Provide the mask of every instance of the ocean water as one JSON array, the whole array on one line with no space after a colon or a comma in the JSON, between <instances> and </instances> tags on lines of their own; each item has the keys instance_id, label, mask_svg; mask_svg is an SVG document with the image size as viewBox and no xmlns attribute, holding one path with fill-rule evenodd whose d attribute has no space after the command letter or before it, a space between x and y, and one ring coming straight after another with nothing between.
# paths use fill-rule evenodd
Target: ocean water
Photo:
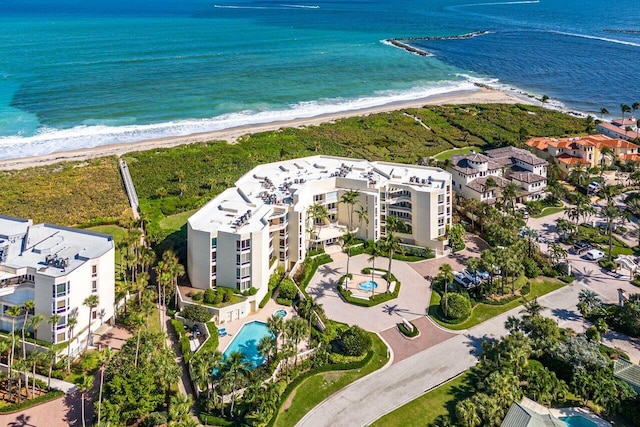
<instances>
[{"instance_id":1,"label":"ocean water","mask_svg":"<svg viewBox=\"0 0 640 427\"><path fill-rule=\"evenodd\" d=\"M476 81L539 95L545 94L564 107L597 115L604 106L615 116L620 104L640 101L638 74L640 59L640 2L613 0L560 0L485 2L457 0L408 0L404 2L373 0L338 1L334 0L276 1L252 0L97 0L0 0L0 158L13 158L108 144L221 129L240 125L311 116L372 106L458 90L472 90ZM417 56L383 43L386 38L449 36L484 30L490 33L472 39L415 41L411 43L434 54L430 57Z\"/></svg>"}]
</instances>

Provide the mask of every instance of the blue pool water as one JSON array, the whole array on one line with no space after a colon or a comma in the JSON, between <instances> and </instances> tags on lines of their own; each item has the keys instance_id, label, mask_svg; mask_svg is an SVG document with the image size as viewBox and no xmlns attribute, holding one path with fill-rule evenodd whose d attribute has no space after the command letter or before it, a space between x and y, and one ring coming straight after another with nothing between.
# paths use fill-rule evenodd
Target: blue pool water
<instances>
[{"instance_id":1,"label":"blue pool water","mask_svg":"<svg viewBox=\"0 0 640 427\"><path fill-rule=\"evenodd\" d=\"M271 335L265 322L254 321L244 324L240 330L229 345L224 351L223 356L226 359L232 352L239 351L246 355L247 360L251 365L251 369L261 365L264 361L264 357L259 352L257 347L259 342L263 337Z\"/></svg>"},{"instance_id":2,"label":"blue pool water","mask_svg":"<svg viewBox=\"0 0 640 427\"><path fill-rule=\"evenodd\" d=\"M288 314L286 310L282 309L277 309L273 314L274 316L282 318L286 318L287 314Z\"/></svg>"},{"instance_id":3,"label":"blue pool water","mask_svg":"<svg viewBox=\"0 0 640 427\"><path fill-rule=\"evenodd\" d=\"M581 416L571 416L569 417L562 417L560 418L567 426L572 427L594 427L598 426L594 423Z\"/></svg>"},{"instance_id":4,"label":"blue pool water","mask_svg":"<svg viewBox=\"0 0 640 427\"><path fill-rule=\"evenodd\" d=\"M368 280L368 281L361 283L358 286L359 289L366 291L370 291L378 287L378 284L374 281Z\"/></svg>"}]
</instances>

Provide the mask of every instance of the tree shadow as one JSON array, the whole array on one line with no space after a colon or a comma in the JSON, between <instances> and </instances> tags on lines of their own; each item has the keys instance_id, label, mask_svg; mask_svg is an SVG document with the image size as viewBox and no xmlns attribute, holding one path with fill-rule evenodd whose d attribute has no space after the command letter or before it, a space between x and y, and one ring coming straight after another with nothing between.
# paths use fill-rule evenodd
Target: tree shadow
<instances>
[{"instance_id":1,"label":"tree shadow","mask_svg":"<svg viewBox=\"0 0 640 427\"><path fill-rule=\"evenodd\" d=\"M316 284L312 287L307 287L307 293L315 299L323 297L334 297L333 292L328 292L332 289L335 289L336 285L336 282L332 280L322 280Z\"/></svg>"},{"instance_id":2,"label":"tree shadow","mask_svg":"<svg viewBox=\"0 0 640 427\"><path fill-rule=\"evenodd\" d=\"M39 427L37 426L29 423L29 422L32 416L21 414L16 417L15 421L12 421L6 425L9 427Z\"/></svg>"},{"instance_id":3,"label":"tree shadow","mask_svg":"<svg viewBox=\"0 0 640 427\"><path fill-rule=\"evenodd\" d=\"M495 341L497 338L486 335L480 336L473 336L469 334L464 334L464 336L467 340L466 345L470 348L469 353L475 356L481 355L483 348L483 342L487 341L488 342Z\"/></svg>"},{"instance_id":4,"label":"tree shadow","mask_svg":"<svg viewBox=\"0 0 640 427\"><path fill-rule=\"evenodd\" d=\"M64 421L70 426L82 426L81 411L82 397L80 392L76 390L76 392L65 395L64 399L64 403L66 410Z\"/></svg>"},{"instance_id":5,"label":"tree shadow","mask_svg":"<svg viewBox=\"0 0 640 427\"><path fill-rule=\"evenodd\" d=\"M556 308L551 310L552 315L564 321L578 321L582 320L582 316L579 315L579 314L572 310Z\"/></svg>"},{"instance_id":6,"label":"tree shadow","mask_svg":"<svg viewBox=\"0 0 640 427\"><path fill-rule=\"evenodd\" d=\"M386 304L382 307L382 311L390 316L394 315L401 316L404 314L411 314L408 309L398 308L397 304L392 305Z\"/></svg>"},{"instance_id":7,"label":"tree shadow","mask_svg":"<svg viewBox=\"0 0 640 427\"><path fill-rule=\"evenodd\" d=\"M332 276L336 276L341 274L340 272L341 268L339 267L332 268L327 264L326 264L317 269L317 273L318 272L324 277Z\"/></svg>"}]
</instances>

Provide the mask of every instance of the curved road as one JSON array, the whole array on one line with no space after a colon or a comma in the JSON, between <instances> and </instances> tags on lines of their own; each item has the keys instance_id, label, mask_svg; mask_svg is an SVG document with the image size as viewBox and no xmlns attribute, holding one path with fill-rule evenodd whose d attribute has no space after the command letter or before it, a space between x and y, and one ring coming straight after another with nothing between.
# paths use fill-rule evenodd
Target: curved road
<instances>
[{"instance_id":1,"label":"curved road","mask_svg":"<svg viewBox=\"0 0 640 427\"><path fill-rule=\"evenodd\" d=\"M500 337L506 334L504 323L508 316L518 314L522 307L518 307L514 309L463 332L450 339L389 367L365 377L333 395L311 410L297 425L303 427L336 426L366 426L387 413L418 397L427 391L467 370L477 362L475 355L480 351L483 340ZM539 302L548 309L543 314L556 318L561 326L566 322L570 322L580 316L576 308L578 292L586 287L577 284L568 286L539 298Z\"/></svg>"}]
</instances>

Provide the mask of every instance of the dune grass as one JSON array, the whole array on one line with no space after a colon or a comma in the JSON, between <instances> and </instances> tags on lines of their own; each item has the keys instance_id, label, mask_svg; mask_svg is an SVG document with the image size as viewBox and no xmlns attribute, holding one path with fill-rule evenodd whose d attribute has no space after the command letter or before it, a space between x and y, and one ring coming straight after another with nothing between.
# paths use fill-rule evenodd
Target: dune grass
<instances>
[{"instance_id":1,"label":"dune grass","mask_svg":"<svg viewBox=\"0 0 640 427\"><path fill-rule=\"evenodd\" d=\"M467 147L447 150L433 157L437 160L441 160L440 161L448 159L454 155L464 155L469 154L473 149L477 153L482 152L482 149L478 147L473 146L471 147Z\"/></svg>"}]
</instances>

